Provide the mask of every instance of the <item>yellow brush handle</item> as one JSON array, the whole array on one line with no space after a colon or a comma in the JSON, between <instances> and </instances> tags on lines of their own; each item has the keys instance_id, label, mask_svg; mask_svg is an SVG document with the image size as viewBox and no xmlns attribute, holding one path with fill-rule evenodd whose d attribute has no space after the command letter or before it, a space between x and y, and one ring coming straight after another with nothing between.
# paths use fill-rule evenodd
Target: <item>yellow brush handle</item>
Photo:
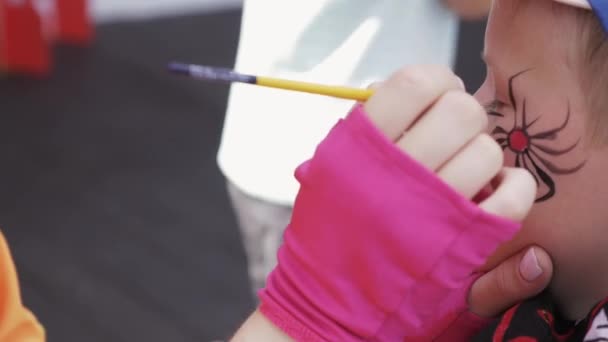
<instances>
[{"instance_id":1,"label":"yellow brush handle","mask_svg":"<svg viewBox=\"0 0 608 342\"><path fill-rule=\"evenodd\" d=\"M355 100L364 102L373 94L373 90L369 89L361 89L337 86L332 86L312 83L288 80L266 77L257 76L257 85L275 88L305 92L309 93L325 95L339 98Z\"/></svg>"}]
</instances>

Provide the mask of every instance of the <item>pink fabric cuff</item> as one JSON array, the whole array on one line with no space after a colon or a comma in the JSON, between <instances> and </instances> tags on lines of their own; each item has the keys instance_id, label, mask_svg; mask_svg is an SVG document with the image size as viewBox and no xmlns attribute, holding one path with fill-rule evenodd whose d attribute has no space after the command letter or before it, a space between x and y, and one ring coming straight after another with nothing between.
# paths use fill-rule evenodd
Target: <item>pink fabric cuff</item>
<instances>
[{"instance_id":1,"label":"pink fabric cuff","mask_svg":"<svg viewBox=\"0 0 608 342\"><path fill-rule=\"evenodd\" d=\"M404 339L427 340L441 336L467 309L466 298L476 271L497 246L517 233L519 224L485 213L473 202L459 195L431 172L403 153L370 122L361 106L357 106L346 119L339 122L319 146L313 158L299 167L295 174L301 186L294 208L294 212L278 256L279 264L268 279L267 286L261 293L262 311L271 321L297 340L316 341L355 341L366 340L395 341Z\"/></svg>"}]
</instances>

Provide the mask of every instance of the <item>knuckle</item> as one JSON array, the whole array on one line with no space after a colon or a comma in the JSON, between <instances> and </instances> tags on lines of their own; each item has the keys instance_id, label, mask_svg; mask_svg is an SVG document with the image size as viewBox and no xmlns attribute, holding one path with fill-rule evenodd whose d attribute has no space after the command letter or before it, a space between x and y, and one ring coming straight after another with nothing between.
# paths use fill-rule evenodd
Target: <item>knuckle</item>
<instances>
[{"instance_id":1,"label":"knuckle","mask_svg":"<svg viewBox=\"0 0 608 342\"><path fill-rule=\"evenodd\" d=\"M462 122L467 125L473 125L481 131L487 126L488 122L487 115L477 100L472 96L464 92L458 91L450 91L442 96L441 102L442 106L449 109L452 115L457 115Z\"/></svg>"},{"instance_id":2,"label":"knuckle","mask_svg":"<svg viewBox=\"0 0 608 342\"><path fill-rule=\"evenodd\" d=\"M396 86L402 87L406 87L410 88L415 87L416 90L424 92L430 92L433 88L433 79L423 68L417 67L406 67L401 69L395 73L393 78L391 79Z\"/></svg>"},{"instance_id":3,"label":"knuckle","mask_svg":"<svg viewBox=\"0 0 608 342\"><path fill-rule=\"evenodd\" d=\"M414 86L418 89L427 90L434 90L440 87L448 81L454 81L456 78L451 69L445 66L437 65L425 65L419 66L410 66L404 67L395 72L391 78L392 81L399 85L411 87Z\"/></svg>"},{"instance_id":4,"label":"knuckle","mask_svg":"<svg viewBox=\"0 0 608 342\"><path fill-rule=\"evenodd\" d=\"M427 74L431 74L435 76L440 77L453 76L454 74L451 68L447 66L443 65L436 65L433 64L429 65L422 65L420 68L425 70Z\"/></svg>"},{"instance_id":5,"label":"knuckle","mask_svg":"<svg viewBox=\"0 0 608 342\"><path fill-rule=\"evenodd\" d=\"M535 189L536 187L536 182L533 175L527 169L521 168L517 168L516 170L520 175L519 177L521 178L522 186L529 189ZM535 196L535 191L534 194Z\"/></svg>"},{"instance_id":6,"label":"knuckle","mask_svg":"<svg viewBox=\"0 0 608 342\"><path fill-rule=\"evenodd\" d=\"M533 203L533 196L529 196L527 191L518 191L520 187L509 187L506 189L504 189L500 198L502 210L506 216L515 220L520 220L525 218Z\"/></svg>"},{"instance_id":7,"label":"knuckle","mask_svg":"<svg viewBox=\"0 0 608 342\"><path fill-rule=\"evenodd\" d=\"M484 157L489 165L494 169L495 173L498 173L502 167L504 163L504 154L501 148L495 140L490 136L486 134L480 134L477 139L477 143L480 147L481 152Z\"/></svg>"},{"instance_id":8,"label":"knuckle","mask_svg":"<svg viewBox=\"0 0 608 342\"><path fill-rule=\"evenodd\" d=\"M517 284L518 283L514 282L511 274L507 268L502 265L496 270L495 286L497 294L503 297L503 299L512 297Z\"/></svg>"},{"instance_id":9,"label":"knuckle","mask_svg":"<svg viewBox=\"0 0 608 342\"><path fill-rule=\"evenodd\" d=\"M514 168L512 171L514 175L514 178L518 185L517 188L520 202L525 206L525 211L522 215L525 216L533 204L535 200L537 192L537 186L536 182L531 173L527 170L523 168Z\"/></svg>"},{"instance_id":10,"label":"knuckle","mask_svg":"<svg viewBox=\"0 0 608 342\"><path fill-rule=\"evenodd\" d=\"M386 84L394 88L416 94L418 97L430 99L437 98L449 89L458 88L459 81L450 68L445 66L437 65L418 65L404 67L395 72L389 79Z\"/></svg>"},{"instance_id":11,"label":"knuckle","mask_svg":"<svg viewBox=\"0 0 608 342\"><path fill-rule=\"evenodd\" d=\"M424 65L420 68L425 74L433 79L438 80L444 80L455 81L457 77L449 67L442 65Z\"/></svg>"}]
</instances>

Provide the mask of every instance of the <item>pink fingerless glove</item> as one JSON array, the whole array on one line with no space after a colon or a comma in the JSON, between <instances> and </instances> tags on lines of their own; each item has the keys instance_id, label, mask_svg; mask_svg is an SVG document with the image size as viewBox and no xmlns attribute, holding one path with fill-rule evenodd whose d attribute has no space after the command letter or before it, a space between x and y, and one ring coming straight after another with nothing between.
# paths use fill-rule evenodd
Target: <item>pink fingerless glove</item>
<instances>
[{"instance_id":1,"label":"pink fingerless glove","mask_svg":"<svg viewBox=\"0 0 608 342\"><path fill-rule=\"evenodd\" d=\"M501 243L511 238L519 228L518 224L483 212L476 204L456 193L431 172L407 156L376 129L364 113L363 106L357 106L346 119L339 122L319 146L313 158L299 167L295 174L301 185L295 205L292 220L284 235L284 242L278 254L278 265L269 277L266 288L260 292L262 314L297 341L428 341L444 335L449 342L467 338L471 332L464 328L474 322L466 319L461 329L452 326L467 313L467 293L475 277L474 272Z\"/></svg>"}]
</instances>

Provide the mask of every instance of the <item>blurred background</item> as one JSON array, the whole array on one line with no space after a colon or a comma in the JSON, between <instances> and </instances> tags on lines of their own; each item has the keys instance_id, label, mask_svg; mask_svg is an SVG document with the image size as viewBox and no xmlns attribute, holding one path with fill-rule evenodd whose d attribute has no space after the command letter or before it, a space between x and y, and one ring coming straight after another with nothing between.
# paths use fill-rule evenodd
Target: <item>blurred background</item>
<instances>
[{"instance_id":1,"label":"blurred background","mask_svg":"<svg viewBox=\"0 0 608 342\"><path fill-rule=\"evenodd\" d=\"M216 158L226 106L228 86L192 81L167 74L165 66L171 59L227 67L234 66L241 16L240 0L96 0L88 4L95 35L91 42L64 43L59 41L50 48L51 69L46 75L12 72L0 74L0 224L14 253L25 301L47 329L49 341L207 341L227 338L253 309L246 272L244 251ZM480 59L484 22L464 22L460 30L456 70L471 90L477 88L485 71Z\"/></svg>"}]
</instances>

